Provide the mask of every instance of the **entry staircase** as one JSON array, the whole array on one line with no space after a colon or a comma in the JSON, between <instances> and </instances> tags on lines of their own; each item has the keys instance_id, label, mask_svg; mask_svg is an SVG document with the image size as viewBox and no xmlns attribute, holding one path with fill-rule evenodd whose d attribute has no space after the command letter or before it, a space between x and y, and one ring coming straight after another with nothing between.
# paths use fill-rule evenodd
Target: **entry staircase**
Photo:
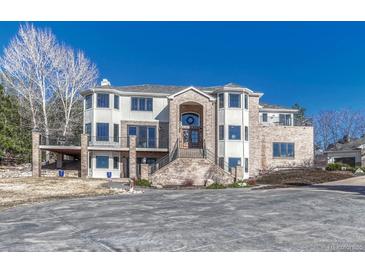
<instances>
[{"instance_id":1,"label":"entry staircase","mask_svg":"<svg viewBox=\"0 0 365 274\"><path fill-rule=\"evenodd\" d=\"M150 165L150 173L153 174L170 163L179 158L184 158L199 159L199 158L208 160L223 170L229 173L229 164L225 161L218 164L214 153L208 149L207 149L205 145L205 140L203 143L203 148L180 148L179 143L179 139L177 139L173 149L169 154L161 158L153 164Z\"/></svg>"}]
</instances>

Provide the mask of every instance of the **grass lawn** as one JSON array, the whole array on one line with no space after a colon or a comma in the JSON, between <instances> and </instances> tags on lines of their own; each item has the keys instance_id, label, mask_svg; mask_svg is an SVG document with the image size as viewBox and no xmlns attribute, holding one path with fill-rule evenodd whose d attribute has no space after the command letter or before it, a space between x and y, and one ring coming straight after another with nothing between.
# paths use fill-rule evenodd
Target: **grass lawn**
<instances>
[{"instance_id":1,"label":"grass lawn","mask_svg":"<svg viewBox=\"0 0 365 274\"><path fill-rule=\"evenodd\" d=\"M111 189L105 185L107 181L103 180L91 179L46 177L39 178L26 177L22 178L12 178L0 179L0 210L22 204L37 202L53 199L81 197L113 194L117 192Z\"/></svg>"}]
</instances>

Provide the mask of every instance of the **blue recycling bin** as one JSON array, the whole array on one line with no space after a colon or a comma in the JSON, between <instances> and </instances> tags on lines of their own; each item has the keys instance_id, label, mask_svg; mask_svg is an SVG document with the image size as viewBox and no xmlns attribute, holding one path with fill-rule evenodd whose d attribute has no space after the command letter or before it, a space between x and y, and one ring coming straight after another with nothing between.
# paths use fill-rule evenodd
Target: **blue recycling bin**
<instances>
[{"instance_id":1,"label":"blue recycling bin","mask_svg":"<svg viewBox=\"0 0 365 274\"><path fill-rule=\"evenodd\" d=\"M109 178L109 180L112 176L112 172L107 172L107 178Z\"/></svg>"},{"instance_id":2,"label":"blue recycling bin","mask_svg":"<svg viewBox=\"0 0 365 274\"><path fill-rule=\"evenodd\" d=\"M65 172L63 171L65 170L59 170L58 173L59 177L64 177Z\"/></svg>"}]
</instances>

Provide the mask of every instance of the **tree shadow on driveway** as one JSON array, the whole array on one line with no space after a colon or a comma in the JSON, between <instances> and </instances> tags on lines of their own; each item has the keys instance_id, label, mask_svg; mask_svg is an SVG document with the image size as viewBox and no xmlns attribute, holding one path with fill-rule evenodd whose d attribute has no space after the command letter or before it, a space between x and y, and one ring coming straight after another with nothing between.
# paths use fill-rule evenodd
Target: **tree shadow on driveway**
<instances>
[{"instance_id":1,"label":"tree shadow on driveway","mask_svg":"<svg viewBox=\"0 0 365 274\"><path fill-rule=\"evenodd\" d=\"M319 185L313 185L309 187L311 188L325 190L329 190L345 192L356 193L361 195L365 195L365 186L353 185L323 185L317 184Z\"/></svg>"}]
</instances>

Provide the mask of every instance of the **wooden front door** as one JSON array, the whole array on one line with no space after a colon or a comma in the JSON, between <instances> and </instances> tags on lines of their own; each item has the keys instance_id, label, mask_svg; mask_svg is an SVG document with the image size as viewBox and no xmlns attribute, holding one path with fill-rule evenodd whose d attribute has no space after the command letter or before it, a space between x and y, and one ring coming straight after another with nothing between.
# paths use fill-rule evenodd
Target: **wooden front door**
<instances>
[{"instance_id":1,"label":"wooden front door","mask_svg":"<svg viewBox=\"0 0 365 274\"><path fill-rule=\"evenodd\" d=\"M199 128L182 128L181 131L181 140L180 144L181 148L201 148L202 146L201 129Z\"/></svg>"}]
</instances>

